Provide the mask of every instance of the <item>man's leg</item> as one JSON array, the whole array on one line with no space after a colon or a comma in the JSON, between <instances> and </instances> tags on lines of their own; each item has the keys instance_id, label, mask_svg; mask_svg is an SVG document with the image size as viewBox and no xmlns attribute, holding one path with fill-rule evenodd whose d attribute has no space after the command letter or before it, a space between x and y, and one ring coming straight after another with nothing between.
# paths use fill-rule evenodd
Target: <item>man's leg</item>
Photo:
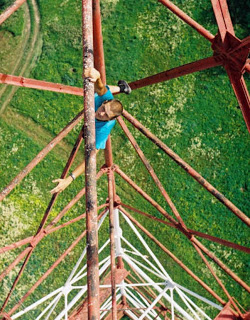
<instances>
[{"instance_id":1,"label":"man's leg","mask_svg":"<svg viewBox=\"0 0 250 320\"><path fill-rule=\"evenodd\" d=\"M118 86L109 86L110 90L112 94L121 93L129 94L131 93L131 89L127 82L124 80L119 80L118 82Z\"/></svg>"}]
</instances>

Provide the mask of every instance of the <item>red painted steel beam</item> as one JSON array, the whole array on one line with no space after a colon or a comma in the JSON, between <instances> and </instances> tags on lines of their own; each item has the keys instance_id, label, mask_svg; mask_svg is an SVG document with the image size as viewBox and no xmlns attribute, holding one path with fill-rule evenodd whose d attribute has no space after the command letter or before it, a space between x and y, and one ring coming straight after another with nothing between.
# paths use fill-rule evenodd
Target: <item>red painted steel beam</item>
<instances>
[{"instance_id":1,"label":"red painted steel beam","mask_svg":"<svg viewBox=\"0 0 250 320\"><path fill-rule=\"evenodd\" d=\"M70 122L62 130L54 139L50 141L48 145L41 151L37 154L37 155L25 168L12 180L9 185L4 188L0 194L0 201L1 201L22 181L24 177L28 175L37 164L58 144L75 126L82 120L84 116L82 111Z\"/></svg>"},{"instance_id":2,"label":"red painted steel beam","mask_svg":"<svg viewBox=\"0 0 250 320\"><path fill-rule=\"evenodd\" d=\"M28 253L19 271L5 300L2 306L0 311L3 311L7 304L24 270L38 242L40 242L42 239L46 234L47 233L40 233L40 232L43 228L46 222L58 195L59 194L54 194L51 199L49 204L45 212L42 220L37 230L36 234L30 243L31 249ZM65 178L75 158L77 152L80 146L82 139L82 137L83 129L82 129L74 146L71 153L66 165L61 176L61 178ZM58 220L62 217L64 213L63 214L56 216L58 217L59 216Z\"/></svg>"},{"instance_id":3,"label":"red painted steel beam","mask_svg":"<svg viewBox=\"0 0 250 320\"><path fill-rule=\"evenodd\" d=\"M103 41L102 32L101 17L100 4L100 0L93 0L93 27L94 57L94 64L96 69L100 72L103 83L106 83L106 78L105 63L104 54Z\"/></svg>"},{"instance_id":4,"label":"red painted steel beam","mask_svg":"<svg viewBox=\"0 0 250 320\"><path fill-rule=\"evenodd\" d=\"M223 43L227 32L232 33L230 34L235 35L233 26L230 15L228 10L227 1L225 0L211 0L212 5L217 23L218 25L219 31L221 38L221 39Z\"/></svg>"},{"instance_id":5,"label":"red painted steel beam","mask_svg":"<svg viewBox=\"0 0 250 320\"><path fill-rule=\"evenodd\" d=\"M188 229L189 233L193 234L194 235L223 245L240 251L250 254L250 248L222 239L217 237L212 236L208 234L197 231L192 229ZM157 218L149 214L125 204L122 201L121 205L126 208L131 210L144 216L150 219L157 221L166 225L177 229L177 227L173 224L164 220Z\"/></svg>"},{"instance_id":6,"label":"red painted steel beam","mask_svg":"<svg viewBox=\"0 0 250 320\"><path fill-rule=\"evenodd\" d=\"M117 320L119 320L123 318L124 316L124 306L121 302L117 307ZM112 314L107 314L109 315L105 316L104 320L112 320ZM111 310L106 310L109 311ZM102 311L104 311L103 309Z\"/></svg>"},{"instance_id":7,"label":"red painted steel beam","mask_svg":"<svg viewBox=\"0 0 250 320\"><path fill-rule=\"evenodd\" d=\"M100 0L93 0L93 14L94 48L94 62L96 69L100 72L101 78L104 84L106 84L106 78L105 61L104 54L103 39L102 32L101 17L100 4ZM106 143L105 154L105 162L107 167L111 167L113 164L112 150L111 139L110 134ZM114 201L116 197L116 191L114 177L113 172L112 175L113 195ZM119 268L123 268L123 262L121 257L117 257L117 263ZM125 301L125 296L122 296L123 302Z\"/></svg>"},{"instance_id":8,"label":"red painted steel beam","mask_svg":"<svg viewBox=\"0 0 250 320\"><path fill-rule=\"evenodd\" d=\"M137 291L146 301L147 299L147 301L151 306L152 302L158 297L156 296L153 297L147 290L144 290L148 293L146 294L145 294L138 288L140 287L133 286L133 290ZM155 309L159 311L159 310L162 311L165 309L166 311L167 309L162 303L160 299L158 302L160 305L160 307L156 306ZM128 283L132 285L135 284L127 278L126 281ZM149 297L153 298L153 301L151 299L150 301ZM143 289L145 289L144 287Z\"/></svg>"},{"instance_id":9,"label":"red painted steel beam","mask_svg":"<svg viewBox=\"0 0 250 320\"><path fill-rule=\"evenodd\" d=\"M111 281L112 309L112 320L117 320L117 314L116 295L116 274L115 249L115 245L114 214L114 195L113 190L114 192L113 181L114 181L113 172L110 168L108 171L108 184L109 206L109 223L110 245L110 249L111 271Z\"/></svg>"},{"instance_id":10,"label":"red painted steel beam","mask_svg":"<svg viewBox=\"0 0 250 320\"><path fill-rule=\"evenodd\" d=\"M60 178L63 179L66 177L73 163L81 144L83 137L84 128L82 127L81 131L80 132L73 148L66 164ZM48 207L47 207L44 215L39 227L37 231L37 234L42 230L47 220L50 213L57 198L59 194L60 193L55 193L57 194L53 194L49 203Z\"/></svg>"},{"instance_id":11,"label":"red painted steel beam","mask_svg":"<svg viewBox=\"0 0 250 320\"><path fill-rule=\"evenodd\" d=\"M0 83L5 84L13 85L23 87L49 91L63 93L75 95L79 96L83 96L83 88L68 86L70 85L65 85L57 83L48 82L46 81L38 80L11 75L0 73Z\"/></svg>"},{"instance_id":12,"label":"red painted steel beam","mask_svg":"<svg viewBox=\"0 0 250 320\"><path fill-rule=\"evenodd\" d=\"M57 218L57 219L52 221L43 231L47 235L52 233L71 224L76 222L84 218L86 214L85 213L63 224L58 226L51 229L49 227L54 225L59 219L58 215ZM6 246L0 248L0 254L4 253L8 251L13 250L31 242L34 237L35 236L31 236L26 238ZM75 198L71 200L71 201L71 205L67 207L67 211L74 205L77 196L78 198L79 194L78 194ZM107 206L106 202L104 205L98 206L97 210L99 210ZM66 211L63 212L63 214L61 210L60 215L60 219L66 212ZM85 188L79 192L82 193ZM73 204L72 202L73 200L74 202Z\"/></svg>"},{"instance_id":13,"label":"red painted steel beam","mask_svg":"<svg viewBox=\"0 0 250 320\"><path fill-rule=\"evenodd\" d=\"M8 313L10 315L12 315L19 307L34 291L52 272L60 263L74 248L84 237L86 234L86 229L70 246L56 261L42 276L27 292L20 300ZM98 221L106 212L106 210L105 209L98 217Z\"/></svg>"},{"instance_id":14,"label":"red painted steel beam","mask_svg":"<svg viewBox=\"0 0 250 320\"><path fill-rule=\"evenodd\" d=\"M162 72L130 83L129 84L132 90L134 90L150 85L158 83L180 77L185 75L204 70L214 67L222 65L222 61L218 60L218 57L209 57L204 59L203 59L190 63L168 70Z\"/></svg>"},{"instance_id":15,"label":"red painted steel beam","mask_svg":"<svg viewBox=\"0 0 250 320\"><path fill-rule=\"evenodd\" d=\"M0 274L0 281L2 281L5 276L19 263L24 259L31 249L31 247L26 247L28 248L25 248L13 262Z\"/></svg>"},{"instance_id":16,"label":"red painted steel beam","mask_svg":"<svg viewBox=\"0 0 250 320\"><path fill-rule=\"evenodd\" d=\"M34 291L51 273L60 263L72 250L80 241L81 240L82 240L86 233L86 231L84 231L71 245L59 258L43 275L27 292L19 301L8 313L10 315L12 315L22 304Z\"/></svg>"},{"instance_id":17,"label":"red painted steel beam","mask_svg":"<svg viewBox=\"0 0 250 320\"><path fill-rule=\"evenodd\" d=\"M16 11L26 0L16 0L13 4L6 9L0 16L0 25Z\"/></svg>"},{"instance_id":18,"label":"red painted steel beam","mask_svg":"<svg viewBox=\"0 0 250 320\"><path fill-rule=\"evenodd\" d=\"M170 10L181 19L186 23L193 28L204 37L211 42L213 41L214 37L214 35L212 34L201 25L198 23L175 5L170 1L168 0L157 0L160 2Z\"/></svg>"},{"instance_id":19,"label":"red painted steel beam","mask_svg":"<svg viewBox=\"0 0 250 320\"><path fill-rule=\"evenodd\" d=\"M87 277L88 299L88 320L96 320L100 319L99 302L99 276L98 253L98 235L97 212L96 170L96 150L95 145L96 141L95 134L95 117L94 94L94 84L88 78L84 78L84 127L85 149L85 176L86 198L86 212L87 216L86 220L87 240ZM83 68L85 69L94 67L93 42L93 15L92 0L82 0L82 29L83 51Z\"/></svg>"},{"instance_id":20,"label":"red painted steel beam","mask_svg":"<svg viewBox=\"0 0 250 320\"><path fill-rule=\"evenodd\" d=\"M20 270L19 270L18 274L15 279L7 296L1 308L0 312L2 312L6 306L14 290L14 289L19 281L20 278L29 260L32 253L33 253L34 247L28 252L28 253L22 265Z\"/></svg>"},{"instance_id":21,"label":"red painted steel beam","mask_svg":"<svg viewBox=\"0 0 250 320\"><path fill-rule=\"evenodd\" d=\"M13 292L31 256L37 244L47 235L69 224L70 221L66 223L62 226L59 226L52 229L53 225L55 225L70 209L76 202L80 200L80 199L85 193L85 188L83 188L65 207L50 223L44 230L43 226L46 220L45 218L46 214L46 212L44 216L35 236L31 239L29 248L30 248L21 267L5 300L1 308L1 311L3 311L7 304L9 299ZM97 175L96 178L99 179L99 178L103 173L102 169ZM105 204L97 208L99 209L107 205ZM14 266L15 265L12 265L12 270ZM18 258L14 261L18 261ZM19 255L22 256L22 253ZM10 269L8 269L9 273ZM75 220L77 219L72 219Z\"/></svg>"},{"instance_id":22,"label":"red painted steel beam","mask_svg":"<svg viewBox=\"0 0 250 320\"><path fill-rule=\"evenodd\" d=\"M172 217L167 214L165 210L148 195L140 188L123 172L116 166L114 167L115 171L127 182L139 193L150 203L161 213L169 220L175 224L177 229L183 233L187 238L198 246L204 252L217 264L230 276L237 282L246 290L250 293L250 289L248 285L241 279L219 259L210 251L203 245L193 236L190 236L190 234L186 233L184 229L178 224L176 224L176 222Z\"/></svg>"},{"instance_id":23,"label":"red painted steel beam","mask_svg":"<svg viewBox=\"0 0 250 320\"><path fill-rule=\"evenodd\" d=\"M88 301L89 300L85 299L76 310L73 311L69 318L69 320L84 320L88 317L86 315L87 311L87 307ZM111 287L106 287L108 288L100 288L100 304L101 306L110 295L111 293ZM116 276L116 282L119 284L126 278L129 273L127 270L123 269L117 269ZM106 277L102 280L102 285L110 285L111 283L111 275L109 272Z\"/></svg>"},{"instance_id":24,"label":"red painted steel beam","mask_svg":"<svg viewBox=\"0 0 250 320\"><path fill-rule=\"evenodd\" d=\"M194 243L205 253L233 279L240 284L243 288L249 292L250 292L250 289L248 285L241 279L229 268L219 259L215 256L215 254L210 251L203 245L193 236L192 236L185 231L179 224L176 224L176 222L172 217L167 214L165 210L148 195L139 187L123 172L116 166L114 167L115 171L129 184L139 193L152 205L170 221L175 224L177 229L181 232L193 243Z\"/></svg>"},{"instance_id":25,"label":"red painted steel beam","mask_svg":"<svg viewBox=\"0 0 250 320\"><path fill-rule=\"evenodd\" d=\"M145 192L128 177L118 166L115 166L114 168L115 172L119 174L125 181L135 189L135 191L142 195L150 204L154 207L164 216L175 225L178 230L180 227L178 222L166 211L154 200Z\"/></svg>"},{"instance_id":26,"label":"red painted steel beam","mask_svg":"<svg viewBox=\"0 0 250 320\"><path fill-rule=\"evenodd\" d=\"M72 224L73 223L77 222L85 218L86 217L86 213L84 213L82 214L71 220L70 220L67 222L58 226L48 230L48 231L45 232L48 234L50 234L60 229ZM97 208L97 210L101 209L102 208L107 207L107 204L106 203L102 205Z\"/></svg>"},{"instance_id":27,"label":"red painted steel beam","mask_svg":"<svg viewBox=\"0 0 250 320\"><path fill-rule=\"evenodd\" d=\"M148 160L143 153L136 141L121 117L117 119L121 127L126 135L145 166L153 180L171 209L177 219L183 228L184 229L188 232L184 222L181 217L177 209L166 191L157 176L153 169Z\"/></svg>"},{"instance_id":28,"label":"red painted steel beam","mask_svg":"<svg viewBox=\"0 0 250 320\"><path fill-rule=\"evenodd\" d=\"M33 236L31 236L27 238L8 245L0 248L0 254L4 253L11 250L18 248L26 244L30 243L30 242L33 238Z\"/></svg>"},{"instance_id":29,"label":"red painted steel beam","mask_svg":"<svg viewBox=\"0 0 250 320\"><path fill-rule=\"evenodd\" d=\"M218 258L216 257L214 253L213 253L204 246L199 240L194 237L190 239L190 240L195 244L210 258L225 272L234 280L243 287L246 291L250 293L250 287L241 279L229 268Z\"/></svg>"},{"instance_id":30,"label":"red painted steel beam","mask_svg":"<svg viewBox=\"0 0 250 320\"><path fill-rule=\"evenodd\" d=\"M234 47L234 48L229 50L230 55L231 54L234 53L234 52L244 48L247 47L249 50L250 48L250 36L249 36L245 38L244 38L238 46ZM249 60L248 58L248 62L249 64Z\"/></svg>"},{"instance_id":31,"label":"red painted steel beam","mask_svg":"<svg viewBox=\"0 0 250 320\"><path fill-rule=\"evenodd\" d=\"M135 127L155 144L163 151L180 166L200 184L214 196L230 210L247 225L250 226L250 219L239 209L221 193L215 188L196 171L182 159L172 150L153 134L146 128L137 120L133 117L125 110L123 112L123 116Z\"/></svg>"},{"instance_id":32,"label":"red painted steel beam","mask_svg":"<svg viewBox=\"0 0 250 320\"><path fill-rule=\"evenodd\" d=\"M228 302L216 317L214 320L240 320L241 318L234 315L234 314L230 307L230 302Z\"/></svg>"},{"instance_id":33,"label":"red painted steel beam","mask_svg":"<svg viewBox=\"0 0 250 320\"><path fill-rule=\"evenodd\" d=\"M149 297L151 297L154 301L157 297L157 296L154 292L150 287L141 287L140 293L142 294L145 299L149 301ZM139 279L141 283L146 283L145 281L131 265L131 269L136 275ZM159 300L158 303L162 309L167 309L163 303L162 300ZM131 273L129 276L134 282L134 283L138 283L138 279L136 279ZM127 277L125 281L131 284L133 283L133 282ZM134 290L137 290L135 289L139 287L134 287ZM151 301L150 305L152 303Z\"/></svg>"},{"instance_id":34,"label":"red painted steel beam","mask_svg":"<svg viewBox=\"0 0 250 320\"><path fill-rule=\"evenodd\" d=\"M85 193L85 188L84 188L77 194L75 198L72 199L56 217L50 223L46 228L42 230L32 238L32 246L25 249L0 275L0 281L21 261L29 252L34 246L34 244L40 242L46 234L49 234L53 225L57 223L66 213ZM96 179L98 179L103 174L102 170L97 174ZM98 210L99 209L104 206L102 205L102 206L98 207Z\"/></svg>"},{"instance_id":35,"label":"red painted steel beam","mask_svg":"<svg viewBox=\"0 0 250 320\"><path fill-rule=\"evenodd\" d=\"M159 241L144 227L123 208L119 207L122 212L140 229L153 241L169 256L182 268L194 279L205 289L220 303L225 306L225 301L222 299L207 285L196 275L180 260L170 251Z\"/></svg>"},{"instance_id":36,"label":"red painted steel beam","mask_svg":"<svg viewBox=\"0 0 250 320\"><path fill-rule=\"evenodd\" d=\"M235 302L234 301L232 297L229 293L228 291L222 282L216 274L212 267L208 261L205 257L200 249L200 248L196 247L198 246L194 244L193 245L197 252L200 256L203 261L211 273L212 275L220 286L227 297L237 311L239 313L236 315L240 315L242 318L242 314L239 308Z\"/></svg>"},{"instance_id":37,"label":"red painted steel beam","mask_svg":"<svg viewBox=\"0 0 250 320\"><path fill-rule=\"evenodd\" d=\"M247 89L245 81L243 77L239 72L235 72L228 66L226 66L226 70L228 75L235 94L237 98L247 127L249 132L250 132L250 99L248 89Z\"/></svg>"},{"instance_id":38,"label":"red painted steel beam","mask_svg":"<svg viewBox=\"0 0 250 320\"><path fill-rule=\"evenodd\" d=\"M95 68L100 72L101 78L104 84L106 84L106 78L105 61L104 54L103 39L102 32L101 17L100 4L100 0L94 0L93 3L93 28L94 34L93 32L94 48L94 60ZM111 167L113 163L112 154L112 149L110 136L109 136L106 144L105 153L105 160L107 167Z\"/></svg>"}]
</instances>

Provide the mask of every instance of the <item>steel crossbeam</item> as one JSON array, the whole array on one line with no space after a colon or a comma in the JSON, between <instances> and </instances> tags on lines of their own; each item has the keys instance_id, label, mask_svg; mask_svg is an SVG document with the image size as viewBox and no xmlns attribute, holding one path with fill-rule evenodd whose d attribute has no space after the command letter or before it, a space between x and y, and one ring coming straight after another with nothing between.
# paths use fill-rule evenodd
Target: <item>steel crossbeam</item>
<instances>
[{"instance_id":1,"label":"steel crossbeam","mask_svg":"<svg viewBox=\"0 0 250 320\"><path fill-rule=\"evenodd\" d=\"M0 73L0 83L55 92L84 96L84 109L24 168L0 194L0 200L4 199L14 188L84 117L86 122L80 132L61 177L66 177L85 135L86 185L86 213L58 226L53 227L85 193L84 187L46 227L44 227L58 195L52 197L35 235L0 248L1 253L29 244L0 275L0 281L19 263L24 260L1 309L0 318L9 319L20 306L49 275L80 241L87 233L87 253L88 259L87 274L84 267L76 274L74 280L70 275L66 287L72 279L72 285L87 275L88 297L68 319L68 311L86 290L86 286L74 286L83 291L70 302L66 293L55 296L61 289L50 294L34 304L38 304L50 298L54 298L36 319L39 320L48 312L46 319L51 315L60 298L64 294L65 310L57 316L58 320L65 315L65 319L79 320L88 313L88 319L95 320L100 319L99 305L103 302L105 320L117 320L125 313L132 319L158 319L164 311L171 312L172 320L176 319L175 307L189 319L191 317L174 302L174 289L195 318L199 319L199 313L208 319L207 315L193 303L186 293L207 302L206 298L201 297L187 289L175 284L137 230L135 225L154 242L218 301L225 306L216 319L247 319L248 315L243 313L205 257L204 253L245 289L250 292L248 285L242 280L198 240L193 236L197 236L249 253L249 248L190 229L186 225L159 179L123 120L118 119L123 130L174 214L175 219L129 178L113 161L110 136L107 142L105 153L105 165L96 177L94 110L94 85L84 78L84 89L65 85ZM219 30L217 36L212 34L169 0L158 0L165 6L186 23L212 43L213 56L189 63L130 83L133 90L217 66L225 67L242 112L245 121L250 132L250 103L249 94L243 76L245 71L250 72L250 63L248 57L250 46L250 37L240 40L235 35L226 0L211 0ZM31 288L9 312L3 312L37 244L46 236L53 232L85 218L87 214L86 229ZM230 306L187 267L143 226L124 209L125 207L144 216L177 229L187 237L229 300ZM95 66L100 71L103 82L106 83L104 55L101 23L100 0L82 0L83 26L83 60L84 68ZM247 225L250 226L250 219L183 160L127 112L123 112L124 117L162 150ZM114 172L118 173L127 182L154 207L167 218L168 222L150 215L121 202L116 194ZM112 250L110 256L98 264L98 235L97 220L104 219L105 209L97 219L97 209L105 208L109 207L110 221L110 240L100 249L99 254L109 242ZM119 210L154 262L149 261L126 239L120 234L119 217ZM108 202L97 208L96 181L103 173L108 173ZM26 1L18 0L0 15L0 25ZM124 267L125 262L134 272L145 280L143 284L133 283L125 278L128 274ZM142 303L131 290L144 286L152 286L157 293L149 288L150 299L146 299L141 292L137 291ZM99 268L102 264L100 275L110 266L111 271L107 281L99 287ZM167 282L157 283L151 280L146 271ZM166 299L171 305L171 310L162 305L161 298ZM131 248L125 252L122 246L122 242ZM22 311L13 316L15 320ZM144 262L137 261L133 254ZM79 261L72 272L77 270ZM112 298L107 298L112 291ZM216 308L221 308L211 302ZM99 288L101 293L99 302Z\"/></svg>"},{"instance_id":2,"label":"steel crossbeam","mask_svg":"<svg viewBox=\"0 0 250 320\"><path fill-rule=\"evenodd\" d=\"M16 0L13 4L6 9L0 16L0 25L16 11L26 0Z\"/></svg>"}]
</instances>

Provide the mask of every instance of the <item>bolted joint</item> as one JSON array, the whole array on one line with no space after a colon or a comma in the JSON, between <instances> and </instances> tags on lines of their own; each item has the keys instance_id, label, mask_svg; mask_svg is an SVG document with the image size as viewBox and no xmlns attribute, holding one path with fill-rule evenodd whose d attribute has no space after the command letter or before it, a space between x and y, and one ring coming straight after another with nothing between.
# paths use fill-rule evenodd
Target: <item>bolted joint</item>
<instances>
[{"instance_id":1,"label":"bolted joint","mask_svg":"<svg viewBox=\"0 0 250 320\"><path fill-rule=\"evenodd\" d=\"M107 173L108 172L108 168L106 164L105 164L101 167L100 171L104 172L102 173Z\"/></svg>"},{"instance_id":2,"label":"bolted joint","mask_svg":"<svg viewBox=\"0 0 250 320\"><path fill-rule=\"evenodd\" d=\"M3 312L1 314L0 312L0 317L4 316L3 317L3 318L0 319L1 320L12 320L12 319L7 313Z\"/></svg>"},{"instance_id":3,"label":"bolted joint","mask_svg":"<svg viewBox=\"0 0 250 320\"><path fill-rule=\"evenodd\" d=\"M214 52L214 57L219 60L223 62L224 67L228 65L236 72L238 72L241 76L244 71L247 61L249 50L245 42L239 39L232 34L226 31L226 35L223 41L222 40L220 34L216 35L212 42L212 49Z\"/></svg>"},{"instance_id":4,"label":"bolted joint","mask_svg":"<svg viewBox=\"0 0 250 320\"><path fill-rule=\"evenodd\" d=\"M119 167L119 166L115 164L114 163L111 167L112 170L115 171L120 168Z\"/></svg>"},{"instance_id":5,"label":"bolted joint","mask_svg":"<svg viewBox=\"0 0 250 320\"><path fill-rule=\"evenodd\" d=\"M116 194L114 198L114 208L116 208L120 206L121 205L121 201L120 197Z\"/></svg>"},{"instance_id":6,"label":"bolted joint","mask_svg":"<svg viewBox=\"0 0 250 320\"><path fill-rule=\"evenodd\" d=\"M33 238L30 243L30 246L33 248L35 248L39 242L43 239L47 232L44 229L42 230L35 236Z\"/></svg>"}]
</instances>

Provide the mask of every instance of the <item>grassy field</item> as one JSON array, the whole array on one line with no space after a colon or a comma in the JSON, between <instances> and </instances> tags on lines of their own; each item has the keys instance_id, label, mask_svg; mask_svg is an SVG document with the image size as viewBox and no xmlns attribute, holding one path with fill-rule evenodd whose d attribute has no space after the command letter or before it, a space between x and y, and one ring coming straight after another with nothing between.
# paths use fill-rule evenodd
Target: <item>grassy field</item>
<instances>
[{"instance_id":1,"label":"grassy field","mask_svg":"<svg viewBox=\"0 0 250 320\"><path fill-rule=\"evenodd\" d=\"M249 137L236 99L227 76L222 68L216 68L135 91L129 96L119 96L127 110L155 134L243 211L247 213L249 196ZM102 4L103 30L107 78L107 83L114 84L120 79L131 81L212 55L210 44L156 1L104 0ZM21 88L15 94L1 118L1 189L18 173L82 108L82 98L63 94ZM188 227L245 245L249 234L247 227L208 193L160 150L128 124L137 141L172 199ZM40 33L43 43L41 53L28 77L82 87L81 3L74 1L38 1L41 18ZM80 129L79 125L51 154L35 168L1 205L2 212L0 246L5 245L34 234L50 199L49 190L53 188L52 180L59 177L66 162L67 157ZM84 227L84 221L47 237L39 244L32 257L12 299L10 305L14 304L38 278L73 241ZM150 178L118 124L112 132L112 144L115 163L169 212L169 208ZM159 224L136 215L137 219L217 292L223 296L221 290L206 270L201 260L183 235L166 226L162 226L159 233ZM25 305L63 284L84 245L82 242L27 301ZM245 254L205 241L201 241L209 248L226 264L243 279L249 278L249 260ZM217 30L209 1L192 1L175 0L177 5L192 16L215 35ZM155 246L149 241L150 245L174 281L210 298L208 294ZM123 202L161 218L159 212L152 208L123 181L118 176L116 180L117 192ZM22 8L0 28L2 41L14 43L18 49L24 24ZM59 196L50 219L58 213L83 186L84 181L82 176ZM246 292L233 282L213 264L216 271L234 297L246 308L249 303ZM98 203L103 204L107 197L107 182L104 176L98 183ZM84 212L85 204L83 199L63 219L63 223ZM242 37L247 35L246 19L235 20L236 35ZM1 256L1 269L14 259L18 250ZM18 268L4 282L4 295L1 294L0 301L4 299ZM104 241L108 228L107 222L100 231L100 244ZM14 56L7 65L1 60L1 69L8 73ZM2 56L11 50L7 45L1 52ZM133 242L133 235L128 231L127 237ZM99 168L103 162L102 154L98 161ZM213 310L206 310L214 317ZM81 154L74 165L80 161Z\"/></svg>"}]
</instances>

